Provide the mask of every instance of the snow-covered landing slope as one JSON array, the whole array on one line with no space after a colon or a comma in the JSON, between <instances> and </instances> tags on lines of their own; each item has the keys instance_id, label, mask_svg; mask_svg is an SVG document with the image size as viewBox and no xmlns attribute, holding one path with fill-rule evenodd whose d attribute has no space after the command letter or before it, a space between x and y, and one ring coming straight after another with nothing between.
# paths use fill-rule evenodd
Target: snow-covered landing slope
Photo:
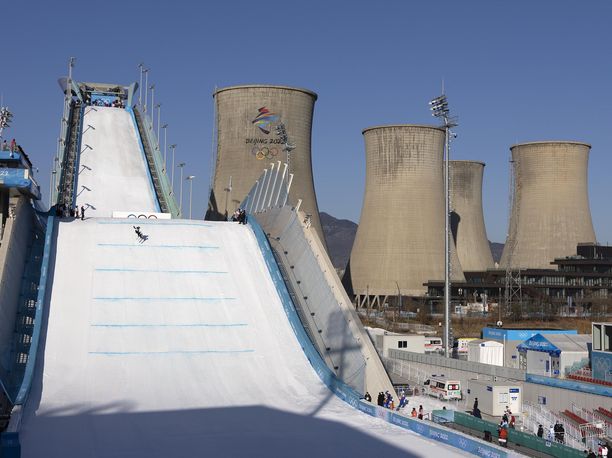
<instances>
[{"instance_id":1,"label":"snow-covered landing slope","mask_svg":"<svg viewBox=\"0 0 612 458\"><path fill-rule=\"evenodd\" d=\"M131 114L126 110L117 108L89 106L85 108L77 186L77 205L86 207L86 216L111 217L113 211L126 211L153 212L158 211L155 197L144 156L141 150L138 135Z\"/></svg>"},{"instance_id":2,"label":"snow-covered landing slope","mask_svg":"<svg viewBox=\"0 0 612 458\"><path fill-rule=\"evenodd\" d=\"M444 453L445 457L464 456L459 452L359 412L332 395L322 383L304 355L288 321L251 229L237 224L172 220L138 221L149 240L140 245L132 228L133 220L91 219L59 223L52 289L35 375L20 434L23 457L225 457L229 456L296 457L386 456L429 457Z\"/></svg>"}]
</instances>

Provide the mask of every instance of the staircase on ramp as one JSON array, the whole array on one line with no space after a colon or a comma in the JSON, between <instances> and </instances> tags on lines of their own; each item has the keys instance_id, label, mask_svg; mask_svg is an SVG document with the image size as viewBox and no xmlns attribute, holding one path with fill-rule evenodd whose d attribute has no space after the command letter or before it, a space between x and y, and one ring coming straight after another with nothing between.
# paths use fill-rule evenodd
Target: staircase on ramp
<instances>
[{"instance_id":1,"label":"staircase on ramp","mask_svg":"<svg viewBox=\"0 0 612 458\"><path fill-rule=\"evenodd\" d=\"M121 452L130 457L191 456L204 450L211 456L281 455L304 456L358 455L405 456L407 449L424 455L436 445L381 420L358 412L334 396L319 379L296 339L250 227L236 224L177 220L139 220L146 241L139 240L132 227L133 220L93 218L83 221L61 221L58 226L55 264L44 338L20 434L23 457L114 456ZM460 456L460 452L445 448L448 456Z\"/></svg>"},{"instance_id":2,"label":"staircase on ramp","mask_svg":"<svg viewBox=\"0 0 612 458\"><path fill-rule=\"evenodd\" d=\"M165 170L160 170L156 162L154 154L154 147L149 140L149 136L146 131L146 126L143 117L138 109L134 109L134 114L139 134L143 147L148 166L155 191L162 212L167 213L172 213L177 210L172 208L172 202L173 197L164 189L164 183L161 181L168 178L164 174Z\"/></svg>"},{"instance_id":3,"label":"staircase on ramp","mask_svg":"<svg viewBox=\"0 0 612 458\"><path fill-rule=\"evenodd\" d=\"M76 180L78 173L78 161L80 149L83 112L83 107L79 101L71 102L69 113L68 126L68 132L64 147L63 161L61 169L61 176L59 181L58 198L58 203L69 207L73 207L76 190Z\"/></svg>"}]
</instances>

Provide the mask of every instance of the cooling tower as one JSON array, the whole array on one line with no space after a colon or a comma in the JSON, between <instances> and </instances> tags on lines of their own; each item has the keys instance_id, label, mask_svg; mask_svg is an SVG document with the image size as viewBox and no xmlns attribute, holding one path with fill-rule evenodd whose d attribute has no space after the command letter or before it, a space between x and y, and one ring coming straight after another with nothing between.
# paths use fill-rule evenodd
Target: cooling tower
<instances>
[{"instance_id":1,"label":"cooling tower","mask_svg":"<svg viewBox=\"0 0 612 458\"><path fill-rule=\"evenodd\" d=\"M347 273L354 295L397 295L399 286L402 295L417 296L426 294L425 281L444 279L444 224L445 207L443 173L443 159L444 129L427 126L407 125L394 125L370 128L363 131L366 150L366 182L364 199L360 221L353 247ZM464 281L464 276L452 243L453 279Z\"/></svg>"},{"instance_id":2,"label":"cooling tower","mask_svg":"<svg viewBox=\"0 0 612 458\"><path fill-rule=\"evenodd\" d=\"M552 268L550 262L557 258L576 254L577 243L596 241L589 206L587 186L588 182L587 173L590 145L578 142L557 142L534 142L515 145L511 147L514 175L514 192L509 234L500 264L503 268L508 265L509 258L511 267L532 268Z\"/></svg>"},{"instance_id":3,"label":"cooling tower","mask_svg":"<svg viewBox=\"0 0 612 458\"><path fill-rule=\"evenodd\" d=\"M495 266L486 232L482 204L482 191L483 175L485 164L481 162L471 161L450 161L451 222L453 235L460 263L464 272L473 271L484 271Z\"/></svg>"},{"instance_id":4,"label":"cooling tower","mask_svg":"<svg viewBox=\"0 0 612 458\"><path fill-rule=\"evenodd\" d=\"M269 167L270 163L280 161L289 163L289 171L294 174L291 186L290 201L295 205L298 199L302 199L301 210L311 215L312 224L324 244L325 240L321 227L313 180L311 160L311 134L313 111L317 95L309 90L279 86L255 85L245 85L218 89L213 95L216 103L217 141L217 154L214 178L207 213L207 219L220 219L233 212L243 200L264 169ZM289 141L295 148L288 159L282 143L276 133L276 126L282 122L285 126Z\"/></svg>"}]
</instances>

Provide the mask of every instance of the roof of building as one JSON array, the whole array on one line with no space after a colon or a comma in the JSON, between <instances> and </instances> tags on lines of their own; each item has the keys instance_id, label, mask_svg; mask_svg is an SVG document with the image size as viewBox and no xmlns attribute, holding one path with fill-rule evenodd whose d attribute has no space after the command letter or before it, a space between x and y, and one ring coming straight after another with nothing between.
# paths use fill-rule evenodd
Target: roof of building
<instances>
[{"instance_id":1,"label":"roof of building","mask_svg":"<svg viewBox=\"0 0 612 458\"><path fill-rule=\"evenodd\" d=\"M476 339L468 342L468 347L503 347L503 344L498 341L492 340Z\"/></svg>"}]
</instances>

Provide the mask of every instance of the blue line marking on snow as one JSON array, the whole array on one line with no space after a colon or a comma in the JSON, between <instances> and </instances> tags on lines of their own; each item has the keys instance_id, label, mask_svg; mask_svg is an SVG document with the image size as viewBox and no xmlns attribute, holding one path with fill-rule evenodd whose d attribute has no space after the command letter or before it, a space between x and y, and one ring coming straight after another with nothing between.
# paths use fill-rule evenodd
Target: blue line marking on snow
<instances>
[{"instance_id":1,"label":"blue line marking on snow","mask_svg":"<svg viewBox=\"0 0 612 458\"><path fill-rule=\"evenodd\" d=\"M256 351L253 349L244 349L242 350L192 350L194 351L187 350L167 351L153 352L149 352L127 351L123 352L117 351L118 352L104 351L92 351L88 352L89 354L98 355L118 356L131 355L157 355L198 354L219 354L242 353L252 353Z\"/></svg>"},{"instance_id":2,"label":"blue line marking on snow","mask_svg":"<svg viewBox=\"0 0 612 458\"><path fill-rule=\"evenodd\" d=\"M157 245L141 244L135 242L134 244L118 243L98 243L97 246L114 247L147 248L162 248L183 249L181 248L190 249L219 249L219 246L193 245Z\"/></svg>"},{"instance_id":3,"label":"blue line marking on snow","mask_svg":"<svg viewBox=\"0 0 612 458\"><path fill-rule=\"evenodd\" d=\"M120 268L96 268L95 271L104 272L131 272L154 273L159 273L182 274L228 274L228 271L219 271L197 270L168 270L146 269Z\"/></svg>"},{"instance_id":4,"label":"blue line marking on snow","mask_svg":"<svg viewBox=\"0 0 612 458\"><path fill-rule=\"evenodd\" d=\"M93 300L106 301L122 301L126 300L143 301L210 301L231 301L237 299L233 297L94 297Z\"/></svg>"},{"instance_id":5,"label":"blue line marking on snow","mask_svg":"<svg viewBox=\"0 0 612 458\"><path fill-rule=\"evenodd\" d=\"M101 323L97 324L91 324L91 327L119 328L136 328L140 327L144 328L171 327L212 327L244 327L249 325L246 323L232 323L218 324L208 323L186 324L136 324L138 323L130 324L110 324Z\"/></svg>"}]
</instances>

